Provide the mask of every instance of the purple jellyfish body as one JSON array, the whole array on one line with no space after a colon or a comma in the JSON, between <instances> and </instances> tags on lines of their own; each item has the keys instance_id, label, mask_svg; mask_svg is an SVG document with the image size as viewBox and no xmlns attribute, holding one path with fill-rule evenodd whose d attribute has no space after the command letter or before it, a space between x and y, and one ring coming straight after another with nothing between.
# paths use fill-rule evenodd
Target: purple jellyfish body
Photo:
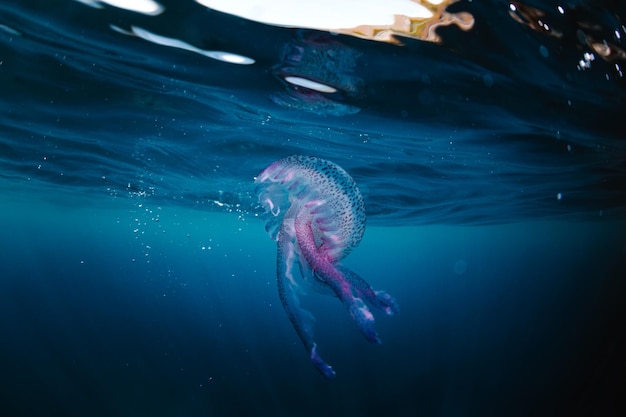
<instances>
[{"instance_id":1,"label":"purple jellyfish body","mask_svg":"<svg viewBox=\"0 0 626 417\"><path fill-rule=\"evenodd\" d=\"M301 307L298 295L303 293L303 287L307 286L322 292L332 292L340 299L367 340L373 343L381 343L374 329L374 318L367 305L376 308L390 316L399 311L394 299L383 291L375 291L366 281L339 263L359 244L365 229L365 209L361 193L348 173L334 163L319 158L294 155L275 162L260 173L256 180L259 202L265 208L268 219L265 227L272 238L278 242L277 268L277 282L281 301L295 329L317 369L327 378L334 378L335 372L319 355L313 337L314 315Z\"/></svg>"}]
</instances>

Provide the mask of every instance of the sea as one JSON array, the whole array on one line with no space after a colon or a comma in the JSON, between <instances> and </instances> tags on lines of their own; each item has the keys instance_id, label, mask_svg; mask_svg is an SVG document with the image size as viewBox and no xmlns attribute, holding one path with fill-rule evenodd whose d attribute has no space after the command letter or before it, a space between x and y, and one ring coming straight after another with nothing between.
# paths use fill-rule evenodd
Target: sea
<instances>
[{"instance_id":1,"label":"sea","mask_svg":"<svg viewBox=\"0 0 626 417\"><path fill-rule=\"evenodd\" d=\"M383 416L499 417L626 416L626 3L618 0L534 0L386 1L254 2L247 16L220 8L232 2L180 0L1 0L0 5L0 415L8 417ZM292 154L331 160L351 175L363 195L368 220L363 240L341 263L396 299L400 312L390 317L374 312L381 344L368 344L337 297L303 289L302 304L314 315L318 349L338 374L327 381L311 363L282 306L277 289L277 243L268 235L254 180L265 167ZM267 7L284 8L287 19L305 7L325 17L350 17L402 3L422 5L434 15L426 20L395 15L396 26L375 24L350 31L314 26L312 11L293 24L263 20Z\"/></svg>"}]
</instances>

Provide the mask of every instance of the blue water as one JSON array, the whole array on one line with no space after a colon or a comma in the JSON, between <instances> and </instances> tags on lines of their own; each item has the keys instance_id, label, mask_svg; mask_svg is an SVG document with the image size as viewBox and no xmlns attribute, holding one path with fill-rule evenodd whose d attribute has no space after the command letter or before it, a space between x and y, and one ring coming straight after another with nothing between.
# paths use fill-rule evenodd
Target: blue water
<instances>
[{"instance_id":1,"label":"blue water","mask_svg":"<svg viewBox=\"0 0 626 417\"><path fill-rule=\"evenodd\" d=\"M437 28L441 43L402 38L402 46L304 29L272 27L211 11L192 1L160 1L166 11L151 17L106 6L94 8L73 0L4 0L0 5L0 400L1 416L197 416L201 415L342 416L619 416L626 411L626 134L623 120L626 103L626 11L622 2L518 2L460 1L447 10L472 14L475 25L466 32L453 25ZM334 161L352 175L363 194L369 219L363 242L343 263L371 283L395 296L402 311L395 317L376 317L382 345L368 345L337 299L312 292L305 305L317 317L316 332L323 354L337 372L337 379L327 382L313 368L281 306L276 289L276 245L265 231L253 184L255 176L271 162L292 154L310 155ZM135 27L207 50L225 51L254 59L252 65L237 65L129 35ZM335 93L321 93L290 85L284 77L293 74L335 87Z\"/></svg>"}]
</instances>

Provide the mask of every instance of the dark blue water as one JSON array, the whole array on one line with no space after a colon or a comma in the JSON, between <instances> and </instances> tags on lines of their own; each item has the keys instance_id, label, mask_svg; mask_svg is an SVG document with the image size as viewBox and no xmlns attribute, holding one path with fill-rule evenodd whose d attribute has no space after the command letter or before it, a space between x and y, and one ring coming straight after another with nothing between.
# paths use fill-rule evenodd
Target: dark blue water
<instances>
[{"instance_id":1,"label":"dark blue water","mask_svg":"<svg viewBox=\"0 0 626 417\"><path fill-rule=\"evenodd\" d=\"M599 1L459 2L448 7L448 13L469 13L475 22L469 31L452 24L436 28L440 43L399 36L400 45L306 29L273 27L212 11L192 1L160 1L166 11L153 17L102 5L97 9L73 0L3 0L0 11L0 414L10 416L195 416L265 415L278 416L553 416L558 415L619 416L626 410L626 134L625 122L626 10L621 2ZM313 293L304 302L317 318L316 333L324 356L338 373L334 381L325 381L313 368L281 306L276 289L276 244L266 235L254 189L254 177L271 162L292 154L312 155L334 161L352 175L364 195L369 224L362 243L343 263L371 283L395 296L402 310L398 316L376 318L382 345L368 345L337 299ZM145 40L142 30L208 51L223 51L253 59L253 64L241 65ZM334 92L319 92L288 83L289 75L310 79L334 88Z\"/></svg>"}]
</instances>

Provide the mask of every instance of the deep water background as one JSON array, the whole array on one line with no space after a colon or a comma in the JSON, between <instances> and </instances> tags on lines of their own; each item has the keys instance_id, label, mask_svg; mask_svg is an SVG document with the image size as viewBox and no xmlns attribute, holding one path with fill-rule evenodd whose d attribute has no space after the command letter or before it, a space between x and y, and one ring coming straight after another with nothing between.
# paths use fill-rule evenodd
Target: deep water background
<instances>
[{"instance_id":1,"label":"deep water background","mask_svg":"<svg viewBox=\"0 0 626 417\"><path fill-rule=\"evenodd\" d=\"M210 11L193 2L163 1L165 13L150 17L109 7L96 9L75 1L4 1L0 8L0 416L216 416L247 415L298 416L622 416L626 410L626 130L622 124L625 106L623 5L613 2L569 2L561 14L553 1L516 2L516 15L507 1L459 2L448 11L471 13L476 23L467 33L453 26L438 28L441 44L404 38L402 47L302 29L270 27ZM275 280L276 244L267 237L254 192L254 177L269 163L293 153L324 157L346 168L364 193L369 223L362 244L343 262L373 285L395 296L402 311L395 317L376 317L382 345L368 345L338 300L312 292L302 303L315 314L320 351L338 373L335 381L325 381L311 365L279 302ZM234 65L123 34L135 26L209 50L222 50L254 58L253 66ZM283 80L288 71L339 87L338 93L321 95L291 86ZM615 54L603 58L590 44L609 44ZM550 30L536 30L537 17L549 23Z\"/></svg>"},{"instance_id":2,"label":"deep water background","mask_svg":"<svg viewBox=\"0 0 626 417\"><path fill-rule=\"evenodd\" d=\"M366 415L612 415L623 406L624 235L611 224L580 224L535 222L483 227L420 226L395 228L370 227L362 244L345 264L396 296L402 308L400 316L379 319L377 325L383 345L367 345L339 302L329 297L309 296L305 305L316 313L319 347L338 372L337 380L327 382L312 368L277 298L274 279L275 250L256 218L240 220L233 216L172 207L162 208L159 224L141 222L139 232L133 233L136 224L126 202L80 208L22 201L3 215L2 260L4 278L0 290L3 370L2 403L6 415Z\"/></svg>"}]
</instances>

